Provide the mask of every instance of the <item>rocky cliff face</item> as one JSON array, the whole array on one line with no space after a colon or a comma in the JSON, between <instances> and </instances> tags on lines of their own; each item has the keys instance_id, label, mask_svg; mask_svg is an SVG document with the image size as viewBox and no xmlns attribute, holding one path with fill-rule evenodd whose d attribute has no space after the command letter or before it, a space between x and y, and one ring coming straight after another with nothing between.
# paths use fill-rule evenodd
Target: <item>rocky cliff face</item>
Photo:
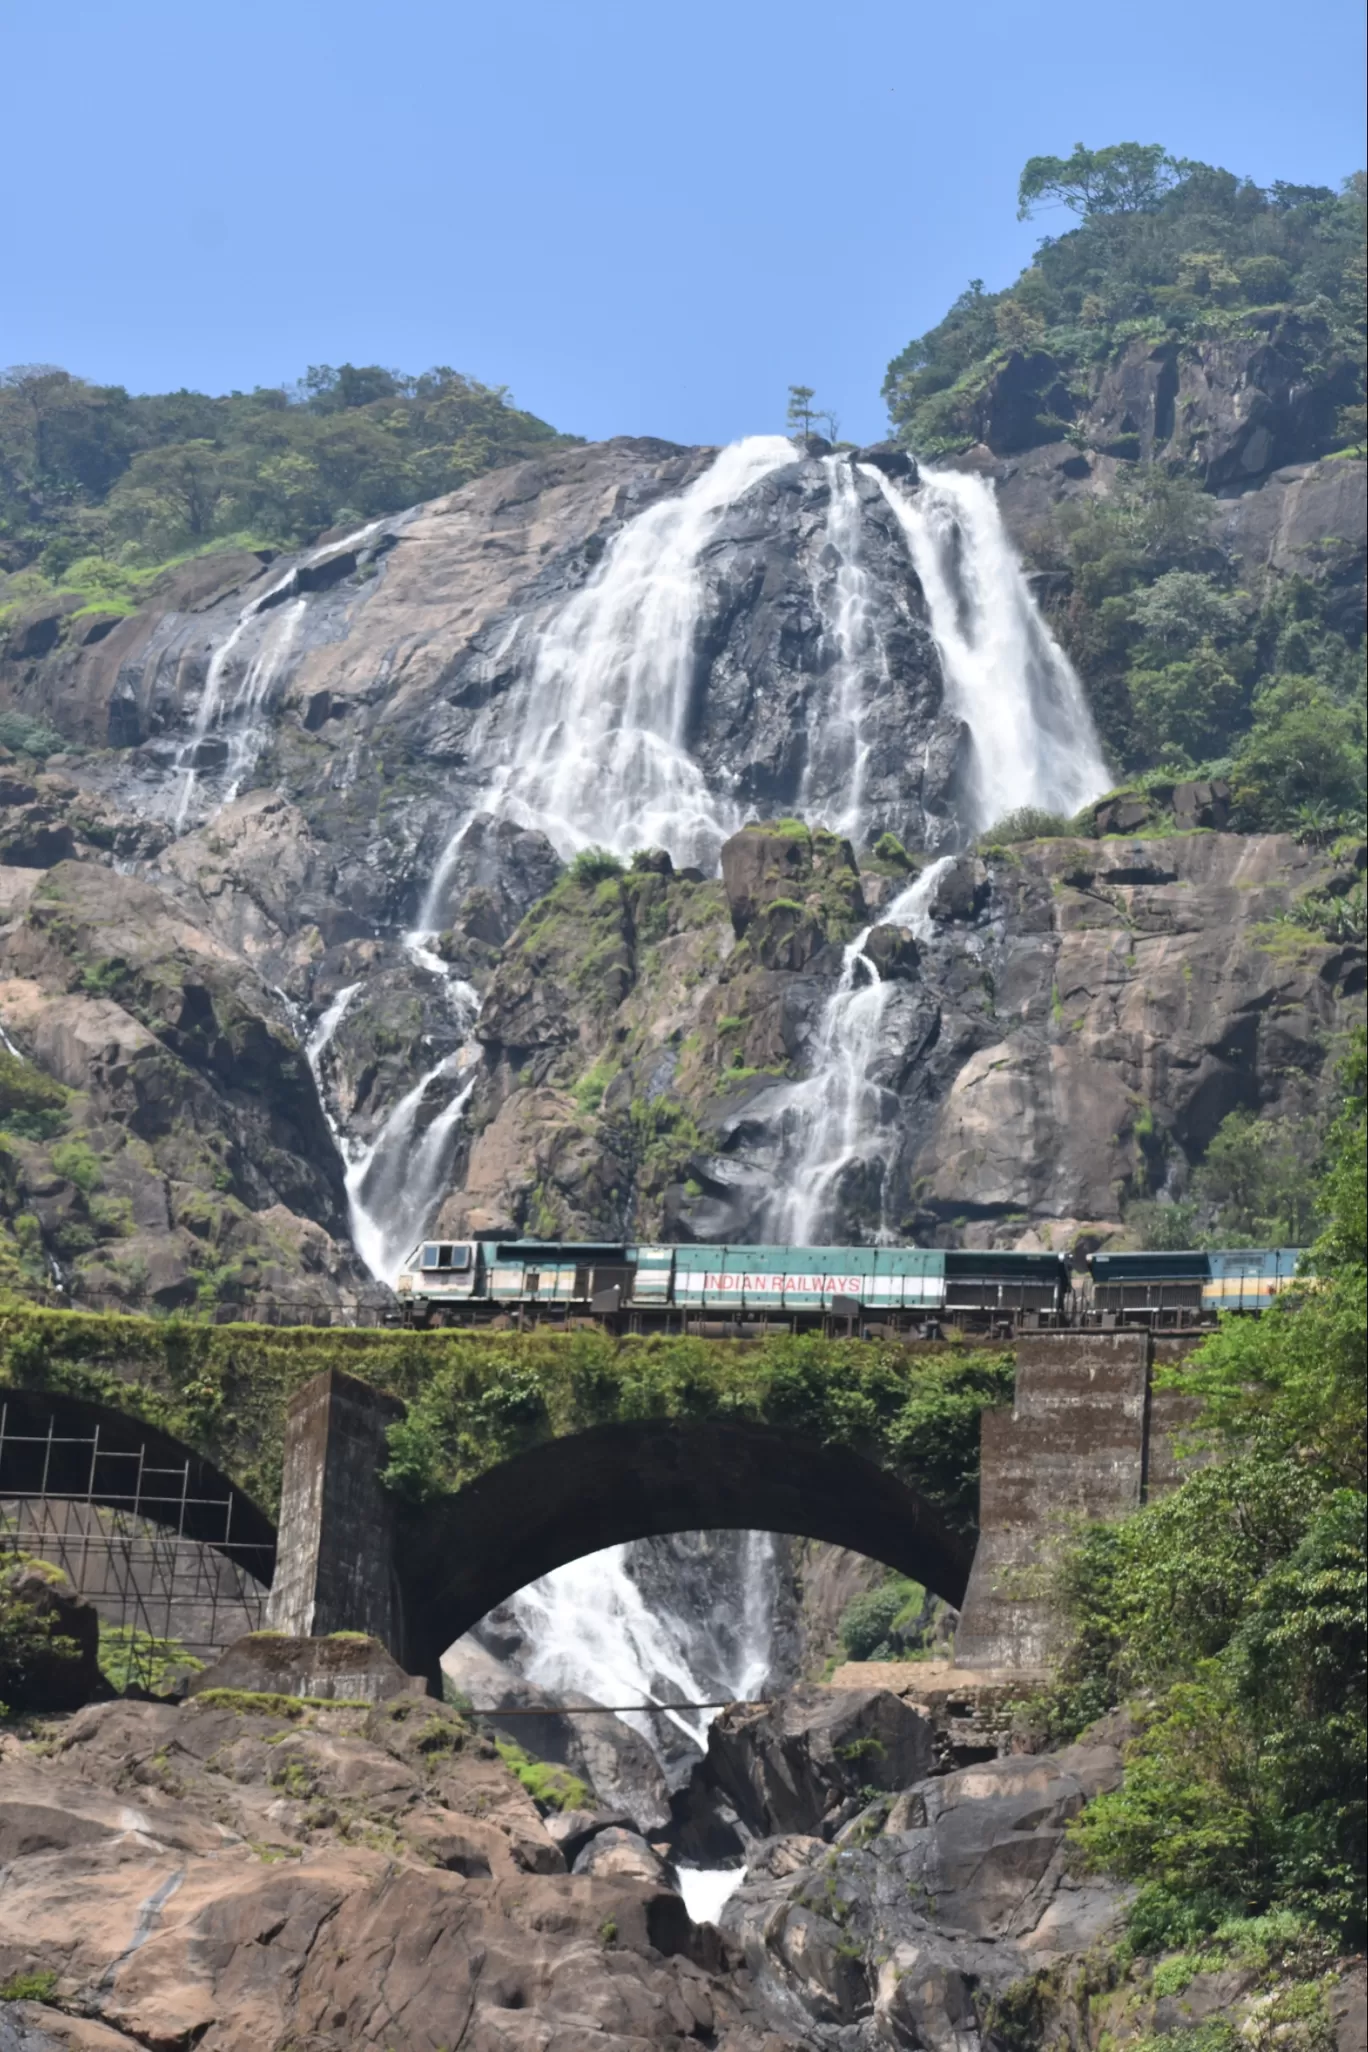
<instances>
[{"instance_id":1,"label":"rocky cliff face","mask_svg":"<svg viewBox=\"0 0 1368 2052\"><path fill-rule=\"evenodd\" d=\"M745 833L725 847L723 885L639 872L591 886L567 877L509 946L488 990L477 1029L487 1052L461 1188L442 1211L449 1231L520 1227L589 1234L611 1228L745 1242L773 1231L775 1188L805 1159L800 1083L824 1058L823 1035L850 935L860 930L883 978L862 1129L846 1134L827 1221L834 1238L860 1237L884 1223L932 1242L1068 1245L1078 1232L1115 1233L1125 1200L1161 1189L1178 1192L1224 1116L1237 1107L1295 1116L1317 1102L1320 1074L1364 987L1361 949L1322 940L1295 917L1308 895L1349 889L1359 857L1327 858L1288 839L1195 831L1160 838L1059 839L956 860L931 879L922 937L878 917L902 878L881 864L861 870L849 846L830 837Z\"/></svg>"},{"instance_id":2,"label":"rocky cliff face","mask_svg":"<svg viewBox=\"0 0 1368 2052\"><path fill-rule=\"evenodd\" d=\"M1124 1892L1072 1872L1065 1828L1089 1798L1120 1780L1119 1733L1100 1729L1059 1754L1017 1755L937 1774L927 1717L881 1690L831 1688L729 1714L707 1764L729 1791L748 1841L748 1872L712 1926L690 1920L666 1860L626 1818L534 1804L488 1743L444 1706L408 1694L372 1705L211 1691L183 1705L104 1703L0 1737L0 2046L11 2052L121 2052L195 2044L217 2052L295 2045L317 2052L591 2044L601 2048L715 2046L726 2052L877 2052L892 2045L910 2052L1091 2052L1137 2046L1214 2018L1297 2051L1362 2046L1363 1968L1290 1976L1258 1962L1117 1956Z\"/></svg>"},{"instance_id":3,"label":"rocky cliff face","mask_svg":"<svg viewBox=\"0 0 1368 2052\"><path fill-rule=\"evenodd\" d=\"M195 2043L227 2052L294 2042L324 2052L544 2043L548 2026L607 2047L706 2042L759 2052L765 2032L742 1973L719 1974L721 1946L695 1930L670 1887L601 1867L571 1876L559 1844L494 1750L439 1704L403 1696L372 1711L362 1704L306 1709L283 1698L226 1695L177 1708L130 1704L95 1705L29 1743L0 1737L0 2044L107 2052Z\"/></svg>"},{"instance_id":4,"label":"rocky cliff face","mask_svg":"<svg viewBox=\"0 0 1368 2052\"><path fill-rule=\"evenodd\" d=\"M1225 1109L1299 1109L1357 995L1356 961L1297 922L1306 895L1343 887L1344 861L1209 830L1147 838L1141 821L944 868L912 890L928 858L964 849L989 797L995 670L974 669L971 626L1005 603L1028 671L1046 646L1014 589L988 590L966 502L927 501L905 457L756 443L720 457L644 440L554 452L289 560L232 552L185 565L137 615L96 623L62 613L12 624L0 666L0 699L70 736L65 755L4 769L0 1020L29 1073L61 1086L47 1110L10 1117L4 1203L12 1274L74 1276L89 1294L173 1304L297 1287L331 1302L365 1284L349 1238L384 1272L439 1210L444 1230L848 1237L878 1230L1020 1243L1113 1229L1128 1195L1177 1187ZM1212 499L1213 534L1278 573L1361 533L1361 465L1251 470L1259 488ZM1045 444L1018 451L996 414L980 461L1019 540L1060 493L1105 490L1120 458ZM1047 754L1088 756L1046 662L1012 702ZM1165 450L1164 378L1126 360L1113 398ZM626 871L564 862L585 841L630 850L657 839ZM821 1193L800 1219L783 1197L796 1181Z\"/></svg>"}]
</instances>

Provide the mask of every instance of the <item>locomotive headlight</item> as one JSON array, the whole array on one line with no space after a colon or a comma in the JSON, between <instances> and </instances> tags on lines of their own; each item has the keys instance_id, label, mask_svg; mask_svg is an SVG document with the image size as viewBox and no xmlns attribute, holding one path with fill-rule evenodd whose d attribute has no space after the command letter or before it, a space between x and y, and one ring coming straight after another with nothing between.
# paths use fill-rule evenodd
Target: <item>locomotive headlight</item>
<instances>
[{"instance_id":1,"label":"locomotive headlight","mask_svg":"<svg viewBox=\"0 0 1368 2052\"><path fill-rule=\"evenodd\" d=\"M413 1277L411 1273L401 1272L397 1278L395 1287L398 1294L411 1293L413 1288Z\"/></svg>"}]
</instances>

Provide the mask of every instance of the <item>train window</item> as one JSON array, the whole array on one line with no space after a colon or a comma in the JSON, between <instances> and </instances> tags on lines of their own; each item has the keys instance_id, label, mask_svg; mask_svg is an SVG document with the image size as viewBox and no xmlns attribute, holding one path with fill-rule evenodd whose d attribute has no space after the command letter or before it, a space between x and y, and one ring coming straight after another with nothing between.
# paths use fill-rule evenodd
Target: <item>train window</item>
<instances>
[{"instance_id":1,"label":"train window","mask_svg":"<svg viewBox=\"0 0 1368 2052\"><path fill-rule=\"evenodd\" d=\"M466 1270L471 1264L471 1250L468 1244L427 1243L422 1247L421 1266L425 1271L439 1270Z\"/></svg>"},{"instance_id":2,"label":"train window","mask_svg":"<svg viewBox=\"0 0 1368 2052\"><path fill-rule=\"evenodd\" d=\"M539 1288L540 1278L539 1270L530 1269L525 1272L524 1287L527 1294L536 1294Z\"/></svg>"}]
</instances>

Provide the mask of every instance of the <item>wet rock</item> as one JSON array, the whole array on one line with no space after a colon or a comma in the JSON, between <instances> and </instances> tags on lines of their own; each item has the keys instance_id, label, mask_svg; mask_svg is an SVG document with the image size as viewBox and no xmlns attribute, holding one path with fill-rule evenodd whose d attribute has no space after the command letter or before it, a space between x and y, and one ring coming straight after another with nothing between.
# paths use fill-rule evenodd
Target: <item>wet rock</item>
<instances>
[{"instance_id":1,"label":"wet rock","mask_svg":"<svg viewBox=\"0 0 1368 2052\"><path fill-rule=\"evenodd\" d=\"M917 975L920 964L920 953L915 939L908 929L887 925L877 925L870 930L862 951L874 965L883 980L910 980Z\"/></svg>"},{"instance_id":2,"label":"wet rock","mask_svg":"<svg viewBox=\"0 0 1368 2052\"><path fill-rule=\"evenodd\" d=\"M727 1797L749 1829L759 1835L798 1832L831 1834L860 1807L862 1790L901 1788L930 1770L933 1734L929 1722L900 1698L885 1691L798 1689L771 1705L737 1705L721 1713L710 1728L707 1757L700 1774Z\"/></svg>"},{"instance_id":3,"label":"wet rock","mask_svg":"<svg viewBox=\"0 0 1368 2052\"><path fill-rule=\"evenodd\" d=\"M976 857L964 857L957 860L941 873L932 887L928 908L932 918L938 921L970 920L978 916L987 902L990 892L989 873L985 864Z\"/></svg>"}]
</instances>

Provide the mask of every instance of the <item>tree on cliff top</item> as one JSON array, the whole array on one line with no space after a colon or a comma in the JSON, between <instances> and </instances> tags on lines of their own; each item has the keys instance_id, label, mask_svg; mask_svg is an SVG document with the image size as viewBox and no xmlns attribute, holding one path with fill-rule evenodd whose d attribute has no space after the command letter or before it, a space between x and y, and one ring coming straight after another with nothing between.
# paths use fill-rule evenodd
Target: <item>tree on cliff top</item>
<instances>
[{"instance_id":1,"label":"tree on cliff top","mask_svg":"<svg viewBox=\"0 0 1368 2052\"><path fill-rule=\"evenodd\" d=\"M1079 142L1068 159L1043 155L1030 158L1021 175L1018 192L1018 219L1029 219L1041 204L1060 203L1086 218L1099 214L1151 211L1179 180L1186 168L1182 161L1169 156L1162 146L1128 142L1091 151Z\"/></svg>"}]
</instances>

